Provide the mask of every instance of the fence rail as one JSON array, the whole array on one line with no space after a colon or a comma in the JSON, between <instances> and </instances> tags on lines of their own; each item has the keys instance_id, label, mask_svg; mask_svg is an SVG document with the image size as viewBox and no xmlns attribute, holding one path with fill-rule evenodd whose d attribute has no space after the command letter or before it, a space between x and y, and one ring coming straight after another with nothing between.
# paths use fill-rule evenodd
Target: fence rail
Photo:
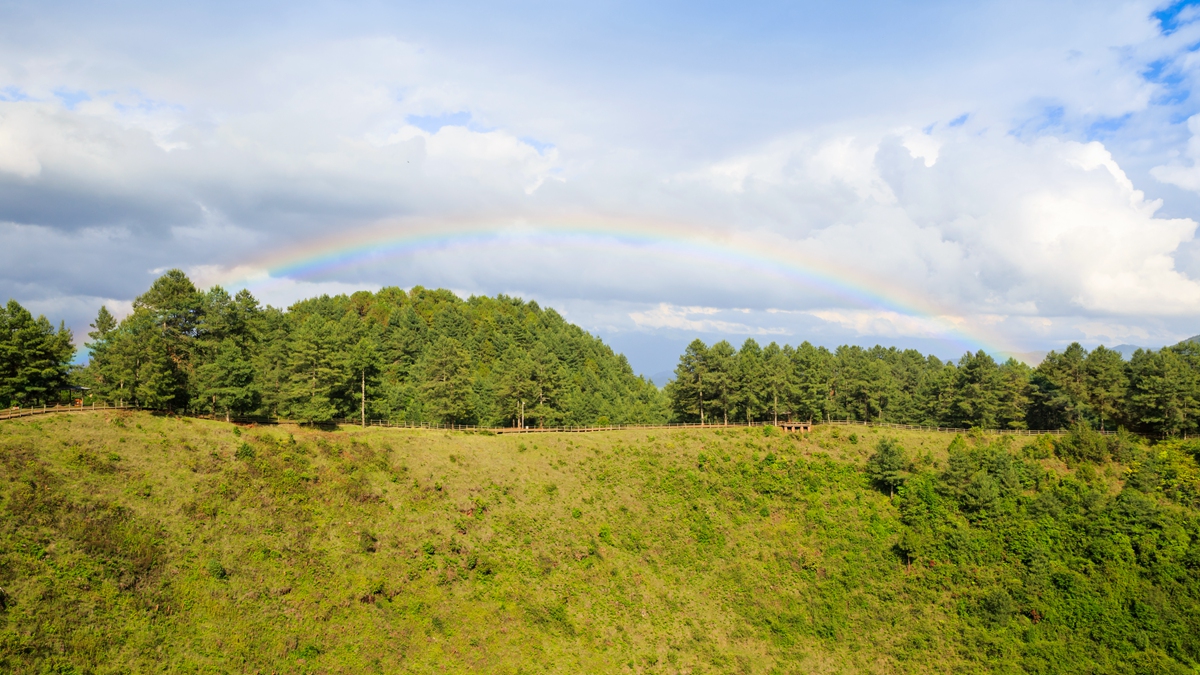
<instances>
[{"instance_id":1,"label":"fence rail","mask_svg":"<svg viewBox=\"0 0 1200 675\"><path fill-rule=\"evenodd\" d=\"M367 427L483 432L499 434L576 433L633 430L719 429L724 428L782 426L789 423L781 422L777 425L767 422L728 424L673 423L654 425L611 425L539 427L504 427L416 422L392 422L385 420L367 420ZM0 421L37 415L102 411L130 411L145 410L153 412L163 412L129 405L93 405L87 406L49 406L13 409L0 411ZM930 432L965 434L974 430L965 428L943 427L848 420L828 420L813 423L814 427L823 425L897 429ZM189 417L238 423L269 424L313 424L306 421L270 417L185 414ZM1020 436L1054 435L1059 436L1070 434L1070 430L985 429L983 433ZM361 418L339 418L326 423L339 426L361 426ZM1094 432L1105 435L1114 435L1118 432L1104 430Z\"/></svg>"},{"instance_id":2,"label":"fence rail","mask_svg":"<svg viewBox=\"0 0 1200 675\"><path fill-rule=\"evenodd\" d=\"M817 423L822 424L846 426L860 426L897 429L964 434L969 433L974 430L967 428L940 427L917 425L909 425L889 423L848 420L830 420ZM984 429L984 433L990 433L1020 436L1054 435L1059 436L1071 433L1069 429L1043 430L1015 429ZM1105 435L1115 435L1119 432L1105 430L1099 430L1094 433Z\"/></svg>"},{"instance_id":3,"label":"fence rail","mask_svg":"<svg viewBox=\"0 0 1200 675\"><path fill-rule=\"evenodd\" d=\"M54 406L48 406L24 408L13 408L0 410L0 420L5 420L38 415L62 413L72 413L114 410L141 410L137 407L124 405L114 406L109 405L101 406L94 405L84 406L69 406L58 405Z\"/></svg>"}]
</instances>

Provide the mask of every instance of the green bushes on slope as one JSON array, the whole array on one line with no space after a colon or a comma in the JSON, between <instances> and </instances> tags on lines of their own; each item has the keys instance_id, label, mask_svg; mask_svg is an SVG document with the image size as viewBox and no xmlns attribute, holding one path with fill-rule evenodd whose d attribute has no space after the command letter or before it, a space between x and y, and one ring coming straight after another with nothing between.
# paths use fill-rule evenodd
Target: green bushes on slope
<instances>
[{"instance_id":1,"label":"green bushes on slope","mask_svg":"<svg viewBox=\"0 0 1200 675\"><path fill-rule=\"evenodd\" d=\"M1195 447L1185 442L1108 444L1104 459L1090 460L1088 432L1021 443L992 433L952 439L936 433L860 431L823 427L806 436L743 428L513 437L400 430L253 428L136 413L5 422L0 433L0 669L10 672L248 671L331 672L773 672L896 672L1185 673L1200 663L1200 518ZM873 481L867 462L873 454L882 470Z\"/></svg>"}]
</instances>

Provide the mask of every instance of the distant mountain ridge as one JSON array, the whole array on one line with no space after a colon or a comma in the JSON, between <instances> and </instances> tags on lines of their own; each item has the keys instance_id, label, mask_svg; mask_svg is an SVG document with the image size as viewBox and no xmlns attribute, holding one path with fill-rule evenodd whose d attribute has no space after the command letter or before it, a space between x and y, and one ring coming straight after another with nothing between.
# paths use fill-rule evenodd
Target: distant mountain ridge
<instances>
[{"instance_id":1,"label":"distant mountain ridge","mask_svg":"<svg viewBox=\"0 0 1200 675\"><path fill-rule=\"evenodd\" d=\"M1110 349L1119 353L1120 353L1125 360L1129 360L1136 351L1140 349L1144 349L1144 347L1130 344L1122 344Z\"/></svg>"}]
</instances>

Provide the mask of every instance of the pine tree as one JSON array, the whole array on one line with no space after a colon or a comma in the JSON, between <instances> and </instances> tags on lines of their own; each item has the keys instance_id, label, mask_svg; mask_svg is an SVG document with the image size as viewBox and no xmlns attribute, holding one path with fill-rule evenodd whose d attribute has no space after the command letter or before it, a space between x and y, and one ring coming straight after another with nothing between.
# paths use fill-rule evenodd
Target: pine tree
<instances>
[{"instance_id":1,"label":"pine tree","mask_svg":"<svg viewBox=\"0 0 1200 675\"><path fill-rule=\"evenodd\" d=\"M525 351L513 345L503 353L497 367L496 373L499 385L496 398L503 418L512 420L514 426L518 428L526 428L527 409L532 409L537 396L534 378L534 364Z\"/></svg>"},{"instance_id":2,"label":"pine tree","mask_svg":"<svg viewBox=\"0 0 1200 675\"><path fill-rule=\"evenodd\" d=\"M1120 353L1100 346L1087 355L1085 362L1085 369L1088 397L1088 405L1101 430L1113 425L1121 414L1126 395L1128 381L1124 360Z\"/></svg>"},{"instance_id":3,"label":"pine tree","mask_svg":"<svg viewBox=\"0 0 1200 675\"><path fill-rule=\"evenodd\" d=\"M950 422L953 426L992 429L997 428L1001 404L1002 380L999 368L993 359L982 350L974 354L968 353L961 358L957 366L954 396L950 409Z\"/></svg>"},{"instance_id":4,"label":"pine tree","mask_svg":"<svg viewBox=\"0 0 1200 675\"><path fill-rule=\"evenodd\" d=\"M833 369L833 356L825 347L816 347L805 341L791 353L792 368L795 384L789 406L798 419L819 420L828 418L836 399L836 392Z\"/></svg>"},{"instance_id":5,"label":"pine tree","mask_svg":"<svg viewBox=\"0 0 1200 675\"><path fill-rule=\"evenodd\" d=\"M365 427L366 423L368 404L368 391L375 389L375 379L379 371L379 352L377 340L375 335L367 335L360 338L351 350L349 364L352 371L357 374L359 387L357 393L359 404L360 424Z\"/></svg>"},{"instance_id":6,"label":"pine tree","mask_svg":"<svg viewBox=\"0 0 1200 675\"><path fill-rule=\"evenodd\" d=\"M1130 418L1135 427L1143 432L1170 436L1197 432L1197 420L1200 413L1200 397L1198 393L1197 373L1189 367L1186 360L1174 349L1166 348L1158 351L1137 350L1131 359L1129 366L1130 374L1128 392Z\"/></svg>"},{"instance_id":7,"label":"pine tree","mask_svg":"<svg viewBox=\"0 0 1200 675\"><path fill-rule=\"evenodd\" d=\"M755 340L748 337L737 353L735 359L735 381L736 385L734 398L737 405L741 408L743 420L749 423L757 421L764 407L767 384L763 352Z\"/></svg>"},{"instance_id":8,"label":"pine tree","mask_svg":"<svg viewBox=\"0 0 1200 675\"><path fill-rule=\"evenodd\" d=\"M736 395L737 391L735 352L734 347L727 341L723 340L714 344L707 352L708 383L711 388L706 394L706 398L714 403L714 417L716 411L720 411L722 424L729 424L729 414L735 407L737 403Z\"/></svg>"},{"instance_id":9,"label":"pine tree","mask_svg":"<svg viewBox=\"0 0 1200 675\"><path fill-rule=\"evenodd\" d=\"M687 347L674 372L675 378L666 386L666 393L672 410L677 419L705 423L706 390L709 386L708 355L709 348L699 339L695 339Z\"/></svg>"},{"instance_id":10,"label":"pine tree","mask_svg":"<svg viewBox=\"0 0 1200 675\"><path fill-rule=\"evenodd\" d=\"M34 403L47 403L57 398L59 392L66 388L70 361L75 353L71 331L61 324L57 330L44 316L33 317L31 313L14 300L10 300L4 309L0 323L0 397L12 403L27 405Z\"/></svg>"},{"instance_id":11,"label":"pine tree","mask_svg":"<svg viewBox=\"0 0 1200 675\"><path fill-rule=\"evenodd\" d=\"M255 383L255 369L243 350L232 337L227 337L221 341L214 360L197 368L198 398L201 404L206 402L210 404L212 414L224 414L227 420L231 415L240 416L248 414L258 407L260 398Z\"/></svg>"},{"instance_id":12,"label":"pine tree","mask_svg":"<svg viewBox=\"0 0 1200 675\"><path fill-rule=\"evenodd\" d=\"M1087 351L1077 343L1073 343L1061 353L1051 351L1031 375L1031 406L1029 415L1032 428L1045 429L1063 428L1077 424L1086 418L1089 411L1088 400L1086 363Z\"/></svg>"},{"instance_id":13,"label":"pine tree","mask_svg":"<svg viewBox=\"0 0 1200 675\"><path fill-rule=\"evenodd\" d=\"M339 390L344 388L347 379L342 362L342 356L334 331L334 324L318 314L312 314L305 317L290 337L287 369L288 378L284 393L284 413L292 418L313 423L330 421L339 415L337 401Z\"/></svg>"},{"instance_id":14,"label":"pine tree","mask_svg":"<svg viewBox=\"0 0 1200 675\"><path fill-rule=\"evenodd\" d=\"M790 411L789 404L795 394L795 379L793 375L792 364L787 351L779 347L776 343L772 342L763 351L763 403L769 406L773 423L778 424L782 403L785 414Z\"/></svg>"},{"instance_id":15,"label":"pine tree","mask_svg":"<svg viewBox=\"0 0 1200 675\"><path fill-rule=\"evenodd\" d=\"M178 404L179 392L187 386L181 380L183 376L172 356L172 346L157 324L146 324L139 327L127 341L136 352L132 392L134 401L140 406L157 410L172 409Z\"/></svg>"},{"instance_id":16,"label":"pine tree","mask_svg":"<svg viewBox=\"0 0 1200 675\"><path fill-rule=\"evenodd\" d=\"M1032 370L1027 365L1010 357L1000 368L999 377L1000 392L998 398L997 421L1001 428L1014 429L1027 429L1026 419L1029 403L1029 381Z\"/></svg>"},{"instance_id":17,"label":"pine tree","mask_svg":"<svg viewBox=\"0 0 1200 675\"><path fill-rule=\"evenodd\" d=\"M533 393L535 401L532 411L526 411L526 417L532 416L538 419L541 427L557 424L562 421L561 399L564 387L564 379L561 362L556 355L542 344L538 344L531 352L530 359L533 365L532 374Z\"/></svg>"},{"instance_id":18,"label":"pine tree","mask_svg":"<svg viewBox=\"0 0 1200 675\"><path fill-rule=\"evenodd\" d=\"M441 337L429 350L424 363L424 379L421 388L428 411L433 418L443 423L451 424L464 423L472 420L474 408L470 355L455 338Z\"/></svg>"}]
</instances>

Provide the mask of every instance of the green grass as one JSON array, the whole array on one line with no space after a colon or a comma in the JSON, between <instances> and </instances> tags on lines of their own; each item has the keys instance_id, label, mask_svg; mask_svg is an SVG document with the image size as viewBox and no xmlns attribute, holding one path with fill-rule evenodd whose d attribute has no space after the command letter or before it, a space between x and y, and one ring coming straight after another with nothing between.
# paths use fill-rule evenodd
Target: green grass
<instances>
[{"instance_id":1,"label":"green grass","mask_svg":"<svg viewBox=\"0 0 1200 675\"><path fill-rule=\"evenodd\" d=\"M1155 496L1155 542L1125 538L1136 559L1118 570L1069 558L1076 510L1061 490L1085 491L1091 508L1116 508L1127 466L1110 463L1087 466L1079 480L1062 461L986 436L968 442L975 453L1007 451L1024 461L1020 493L983 511L960 510L947 490L921 497L915 489L893 498L870 486L861 469L881 435L899 438L917 476L935 477L948 467L946 434L821 427L804 437L756 428L499 436L413 430L257 427L129 413L46 417L0 424L0 670L21 673L213 672L653 672L657 673L1018 672L1189 672L1195 657L1197 537L1195 510ZM1057 516L1037 509L1045 494L1063 503ZM1051 532L1061 540L1033 542L1034 556L1018 543ZM1135 622L1109 625L1109 615Z\"/></svg>"}]
</instances>

